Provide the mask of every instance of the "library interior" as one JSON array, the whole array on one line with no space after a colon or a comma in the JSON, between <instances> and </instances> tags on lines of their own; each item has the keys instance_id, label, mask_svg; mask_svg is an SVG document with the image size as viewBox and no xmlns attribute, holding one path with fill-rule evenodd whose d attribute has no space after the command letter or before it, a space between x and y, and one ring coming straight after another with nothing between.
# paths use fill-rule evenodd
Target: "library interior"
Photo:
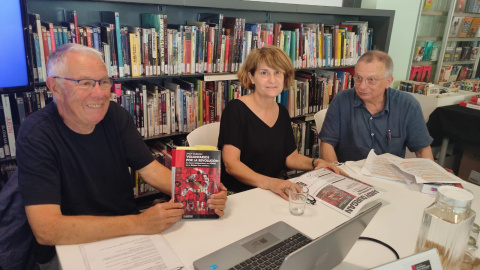
<instances>
[{"instance_id":1,"label":"library interior","mask_svg":"<svg viewBox=\"0 0 480 270\"><path fill-rule=\"evenodd\" d=\"M35 269L324 269L347 270L370 269L480 269L479 232L480 208L480 0L104 0L10 0L0 3L0 270ZM292 238L301 235L303 243Z\"/></svg>"}]
</instances>

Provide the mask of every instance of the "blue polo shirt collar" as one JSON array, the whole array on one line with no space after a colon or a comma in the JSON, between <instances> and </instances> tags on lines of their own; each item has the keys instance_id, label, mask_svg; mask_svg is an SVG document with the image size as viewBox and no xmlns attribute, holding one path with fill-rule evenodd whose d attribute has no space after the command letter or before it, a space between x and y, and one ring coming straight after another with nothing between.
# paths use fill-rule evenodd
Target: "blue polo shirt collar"
<instances>
[{"instance_id":1,"label":"blue polo shirt collar","mask_svg":"<svg viewBox=\"0 0 480 270\"><path fill-rule=\"evenodd\" d=\"M383 111L382 110L381 114L386 113L388 113L390 108L390 103L389 94L392 89L391 88L387 88L385 92L386 95L385 104ZM365 107L363 100L357 95L355 91L354 90L354 94L353 107L357 107L362 106L364 109Z\"/></svg>"}]
</instances>

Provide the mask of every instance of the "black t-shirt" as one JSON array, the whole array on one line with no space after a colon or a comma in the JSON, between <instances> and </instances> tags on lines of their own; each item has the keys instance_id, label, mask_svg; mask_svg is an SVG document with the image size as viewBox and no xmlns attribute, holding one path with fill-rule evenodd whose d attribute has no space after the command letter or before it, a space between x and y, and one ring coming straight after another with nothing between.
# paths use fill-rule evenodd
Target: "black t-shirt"
<instances>
[{"instance_id":1,"label":"black t-shirt","mask_svg":"<svg viewBox=\"0 0 480 270\"><path fill-rule=\"evenodd\" d=\"M260 119L240 100L232 100L222 113L218 146L219 150L226 144L234 146L241 150L240 160L247 166L254 171L260 174L271 177L278 177L281 171L286 168L286 158L296 150L290 118L287 110L283 106L279 104L279 114L276 123L271 128ZM222 176L221 180L228 190L239 192L254 188L241 182L226 172L224 165L222 161Z\"/></svg>"},{"instance_id":2,"label":"black t-shirt","mask_svg":"<svg viewBox=\"0 0 480 270\"><path fill-rule=\"evenodd\" d=\"M60 206L63 215L90 215L105 216L124 215L137 213L133 192L133 181L129 170L129 166L134 170L142 168L152 162L153 158L135 126L132 118L126 110L116 103L110 102L109 108L103 120L97 124L93 132L87 135L78 134L69 129L64 123L59 114L55 103L50 104L28 117L22 125L17 140L17 158L19 173L19 187L25 205L56 204ZM55 253L54 248L43 246L38 252L37 261L41 263L47 262Z\"/></svg>"}]
</instances>

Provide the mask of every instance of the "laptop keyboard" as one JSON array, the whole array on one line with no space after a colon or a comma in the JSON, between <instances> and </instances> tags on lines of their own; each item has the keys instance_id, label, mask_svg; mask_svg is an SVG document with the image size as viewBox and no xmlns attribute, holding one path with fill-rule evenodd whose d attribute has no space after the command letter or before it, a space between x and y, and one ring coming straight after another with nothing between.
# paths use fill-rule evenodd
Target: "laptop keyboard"
<instances>
[{"instance_id":1,"label":"laptop keyboard","mask_svg":"<svg viewBox=\"0 0 480 270\"><path fill-rule=\"evenodd\" d=\"M312 240L306 237L299 232L291 237L260 253L234 266L229 270L253 270L260 269L258 270L271 269L278 269L287 255L304 246L312 241Z\"/></svg>"}]
</instances>

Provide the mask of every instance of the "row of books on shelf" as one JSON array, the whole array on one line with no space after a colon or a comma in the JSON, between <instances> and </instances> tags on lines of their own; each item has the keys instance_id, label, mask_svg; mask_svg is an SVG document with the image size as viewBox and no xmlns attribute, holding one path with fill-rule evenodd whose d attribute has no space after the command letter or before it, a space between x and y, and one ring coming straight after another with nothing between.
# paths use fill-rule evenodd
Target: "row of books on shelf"
<instances>
[{"instance_id":1,"label":"row of books on shelf","mask_svg":"<svg viewBox=\"0 0 480 270\"><path fill-rule=\"evenodd\" d=\"M450 3L450 1L448 0L426 0L424 1L423 10L440 11L446 11L448 10L448 6Z\"/></svg>"},{"instance_id":2,"label":"row of books on shelf","mask_svg":"<svg viewBox=\"0 0 480 270\"><path fill-rule=\"evenodd\" d=\"M220 121L221 113L229 101L252 92L241 87L239 81L234 80L216 81L205 81L192 77L182 77L159 80L155 82L143 81L130 81L112 84L111 100L117 102L130 113L141 135L145 138L153 137L165 134L182 133L187 133L202 125ZM352 77L348 71L334 70L317 70L316 72L298 71L292 85L277 97L277 101L286 107L292 117L304 116L326 108L338 91L353 87ZM15 157L15 138L25 118L53 101L53 96L46 86L37 86L34 92L24 92L5 94L0 95L0 127L1 131L0 144L0 158Z\"/></svg>"},{"instance_id":3,"label":"row of books on shelf","mask_svg":"<svg viewBox=\"0 0 480 270\"><path fill-rule=\"evenodd\" d=\"M478 54L479 47L478 46L478 41L473 41L475 42L471 42L471 46L467 45L468 46L463 46L460 44L458 44L462 46L452 47L454 46L447 46L445 49L444 60L445 62L454 61L471 61L475 60Z\"/></svg>"},{"instance_id":4,"label":"row of books on shelf","mask_svg":"<svg viewBox=\"0 0 480 270\"><path fill-rule=\"evenodd\" d=\"M314 145L318 144L317 134L321 130L317 130L314 121L305 121L296 119L292 121L292 127L297 148L298 152L306 156L312 157Z\"/></svg>"},{"instance_id":5,"label":"row of books on shelf","mask_svg":"<svg viewBox=\"0 0 480 270\"><path fill-rule=\"evenodd\" d=\"M479 29L480 23L480 17L472 17L454 16L452 19L448 36L451 37L462 37L467 38L476 37L480 37L480 33Z\"/></svg>"},{"instance_id":6,"label":"row of books on shelf","mask_svg":"<svg viewBox=\"0 0 480 270\"><path fill-rule=\"evenodd\" d=\"M458 94L458 88L454 87L450 87L450 85L444 85L442 84L436 85L432 83L419 82L409 80L405 81L400 81L398 88L399 90L416 94L433 97L440 97L454 95Z\"/></svg>"},{"instance_id":7,"label":"row of books on shelf","mask_svg":"<svg viewBox=\"0 0 480 270\"><path fill-rule=\"evenodd\" d=\"M416 44L419 45L415 47L415 52L413 61L417 62L424 61L437 61L438 59L439 50L439 46L434 46L434 41L427 41Z\"/></svg>"},{"instance_id":8,"label":"row of books on shelf","mask_svg":"<svg viewBox=\"0 0 480 270\"><path fill-rule=\"evenodd\" d=\"M122 83L113 83L111 98L130 112L141 135L147 138L163 134L171 134L175 132L187 133L202 125L220 121L221 114L227 103L231 100L247 94L252 91L241 87L240 82L235 80L215 81L205 81L192 77L183 77L160 80L156 82L138 81L130 81ZM316 71L297 71L292 85L277 97L277 101L287 108L291 117L296 117L317 112L322 109L326 108L338 91L353 87L351 72L341 70L318 70Z\"/></svg>"},{"instance_id":9,"label":"row of books on shelf","mask_svg":"<svg viewBox=\"0 0 480 270\"><path fill-rule=\"evenodd\" d=\"M398 88L400 90L416 94L422 94L420 95L439 97L443 96L456 95L459 93L459 90L473 92L480 92L480 81L477 77L476 79L468 79L459 81L441 82L437 85L432 83L421 82L409 80L404 81L400 81ZM472 99L467 101L468 102L472 101L478 104L478 94L474 99L472 96Z\"/></svg>"},{"instance_id":10,"label":"row of books on shelf","mask_svg":"<svg viewBox=\"0 0 480 270\"><path fill-rule=\"evenodd\" d=\"M446 46L443 61L464 61L475 60L478 54L479 47L478 46L478 41L474 41L470 42L461 42L457 44L451 44L457 46ZM414 62L429 61L438 61L439 51L439 46L434 46L434 41L426 41L418 44L415 49Z\"/></svg>"},{"instance_id":11,"label":"row of books on shelf","mask_svg":"<svg viewBox=\"0 0 480 270\"><path fill-rule=\"evenodd\" d=\"M443 65L440 71L439 82L443 82L460 81L468 79L471 79L473 75L473 70L471 67L459 65Z\"/></svg>"},{"instance_id":12,"label":"row of books on shelf","mask_svg":"<svg viewBox=\"0 0 480 270\"><path fill-rule=\"evenodd\" d=\"M21 125L27 116L28 116L37 110L44 107L48 103L53 102L53 95L45 89L47 87L40 87L33 92L28 92L5 94L0 94L0 127L1 131L0 140L0 159L8 157L16 157L15 139Z\"/></svg>"},{"instance_id":13,"label":"row of books on shelf","mask_svg":"<svg viewBox=\"0 0 480 270\"><path fill-rule=\"evenodd\" d=\"M206 13L199 13L196 21L189 21L181 25L167 24L167 14L155 14L145 13L141 14L141 26L122 26L119 12L100 11L102 24L95 26L78 26L76 11L67 11L60 26L42 21L40 14L30 14L29 28L33 47L34 76L40 81L45 81L46 75L45 64L49 56L58 47L66 43L77 43L92 47L102 52L110 75L114 77L130 77L222 72L236 72L250 51L265 45L274 45L283 49L290 57L295 68L310 68L354 65L360 55L372 48L373 29L369 28L367 21L346 21L341 24L301 23L246 23L245 18L227 17L222 14Z\"/></svg>"},{"instance_id":14,"label":"row of books on shelf","mask_svg":"<svg viewBox=\"0 0 480 270\"><path fill-rule=\"evenodd\" d=\"M457 0L455 6L455 12L474 13L480 13L480 0ZM442 11L448 11L451 1L449 0L425 0L424 3L423 10Z\"/></svg>"},{"instance_id":15,"label":"row of books on shelf","mask_svg":"<svg viewBox=\"0 0 480 270\"><path fill-rule=\"evenodd\" d=\"M187 140L184 134L178 136L168 137L147 141L147 145L151 152L153 157L161 164L165 166L170 169L172 169L172 150L180 146L188 146ZM138 173L134 171L133 176L134 183L133 188L135 196L142 196L156 191L155 188L146 183Z\"/></svg>"},{"instance_id":16,"label":"row of books on shelf","mask_svg":"<svg viewBox=\"0 0 480 270\"><path fill-rule=\"evenodd\" d=\"M435 85L424 82L421 82L409 80L405 80L407 81L400 81L398 88L399 90L411 93L423 95L428 96L438 95L440 93L440 89L437 87L432 87Z\"/></svg>"},{"instance_id":17,"label":"row of books on shelf","mask_svg":"<svg viewBox=\"0 0 480 270\"><path fill-rule=\"evenodd\" d=\"M478 0L457 0L455 10L455 12L476 13L480 13L480 1Z\"/></svg>"},{"instance_id":18,"label":"row of books on shelf","mask_svg":"<svg viewBox=\"0 0 480 270\"><path fill-rule=\"evenodd\" d=\"M445 82L460 81L464 80L471 79L473 75L473 68L471 67L459 65L442 65L440 72L439 82ZM419 82L425 82L425 83L429 82L432 69L432 65L426 65L422 66L412 66L410 71L409 80Z\"/></svg>"},{"instance_id":19,"label":"row of books on shelf","mask_svg":"<svg viewBox=\"0 0 480 270\"><path fill-rule=\"evenodd\" d=\"M409 80L413 81L422 82L429 82L432 69L432 65L425 65L421 66L412 66L411 69L410 73Z\"/></svg>"}]
</instances>

